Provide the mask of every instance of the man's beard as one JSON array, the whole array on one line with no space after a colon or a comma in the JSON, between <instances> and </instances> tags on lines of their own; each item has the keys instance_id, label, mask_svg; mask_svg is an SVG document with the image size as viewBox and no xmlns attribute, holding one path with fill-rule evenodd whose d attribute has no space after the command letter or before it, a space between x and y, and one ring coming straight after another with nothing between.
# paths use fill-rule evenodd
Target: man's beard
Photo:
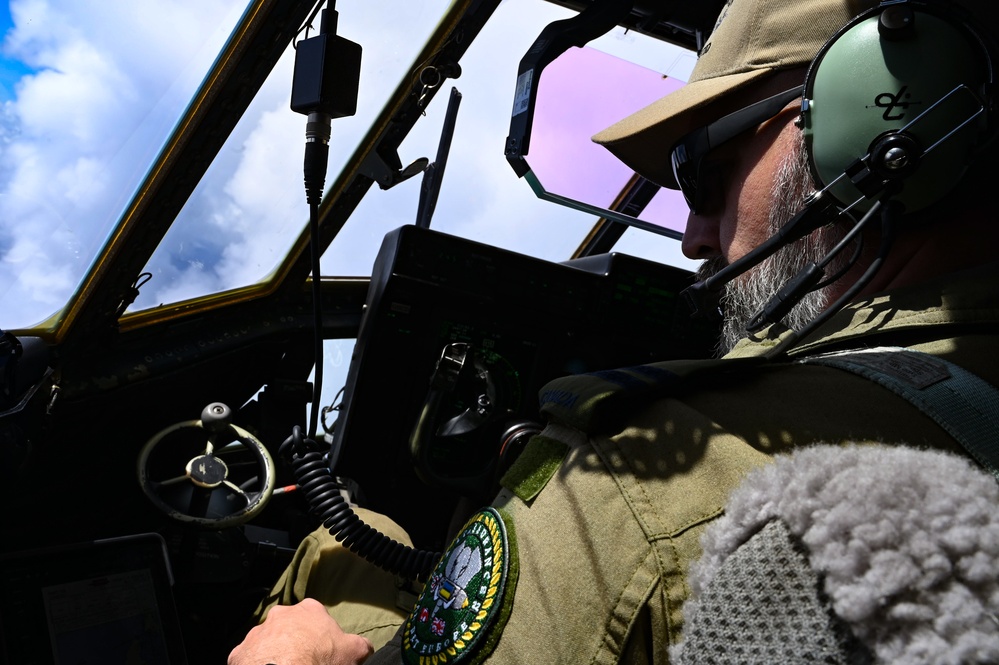
<instances>
[{"instance_id":1,"label":"man's beard","mask_svg":"<svg viewBox=\"0 0 999 665\"><path fill-rule=\"evenodd\" d=\"M718 348L720 356L728 353L738 341L747 336L746 326L763 308L778 290L811 262L819 263L842 237L842 232L834 226L824 227L804 238L782 248L755 267L723 286L720 302L723 312L722 332ZM788 156L779 169L774 182L772 196L773 203L768 219L768 235L773 235L804 207L804 200L813 189L804 146L800 144L794 155ZM828 289L821 289L806 294L781 321L791 329L799 329L821 313L829 303ZM697 272L696 279L703 280L718 272L728 264L722 256L705 260ZM831 267L834 271L843 261L834 261Z\"/></svg>"}]
</instances>

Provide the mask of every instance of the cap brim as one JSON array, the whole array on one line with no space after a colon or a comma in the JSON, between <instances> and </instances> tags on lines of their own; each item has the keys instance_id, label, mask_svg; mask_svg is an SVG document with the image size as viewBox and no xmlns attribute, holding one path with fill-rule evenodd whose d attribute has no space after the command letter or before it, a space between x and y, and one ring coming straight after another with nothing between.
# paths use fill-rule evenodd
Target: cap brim
<instances>
[{"instance_id":1,"label":"cap brim","mask_svg":"<svg viewBox=\"0 0 999 665\"><path fill-rule=\"evenodd\" d=\"M670 151L679 139L692 130L705 125L736 109L728 101L731 94L749 84L773 73L771 68L764 68L691 82L678 90L658 100L593 136L593 141L607 148L610 152L640 175L663 187L678 189L670 162Z\"/></svg>"}]
</instances>

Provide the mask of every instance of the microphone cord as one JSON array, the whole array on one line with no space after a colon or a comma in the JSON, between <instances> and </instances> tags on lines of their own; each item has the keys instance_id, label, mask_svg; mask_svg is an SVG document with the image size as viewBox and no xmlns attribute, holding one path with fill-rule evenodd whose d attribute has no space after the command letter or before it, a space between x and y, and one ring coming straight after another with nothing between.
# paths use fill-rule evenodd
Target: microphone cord
<instances>
[{"instance_id":1,"label":"microphone cord","mask_svg":"<svg viewBox=\"0 0 999 665\"><path fill-rule=\"evenodd\" d=\"M308 432L304 434L299 426L294 426L292 433L279 447L279 454L290 463L298 486L310 507L333 537L348 549L388 571L412 579L427 580L442 553L415 549L397 542L365 524L355 513L341 489L341 483L333 473L331 462L319 443L319 417L323 378L323 333L320 222L320 210L327 172L332 118L355 114L361 51L360 46L336 35L337 14L331 1L323 13L319 36L298 42L292 96L292 110L307 115L304 172L305 192L310 211L309 222L315 368Z\"/></svg>"},{"instance_id":2,"label":"microphone cord","mask_svg":"<svg viewBox=\"0 0 999 665\"><path fill-rule=\"evenodd\" d=\"M399 543L366 524L355 513L341 492L337 480L332 476L328 461L315 442L305 437L299 427L295 425L292 435L280 445L279 454L291 463L297 483L305 498L331 535L347 549L387 571L405 578L421 581L427 580L441 557L441 552L421 550Z\"/></svg>"},{"instance_id":3,"label":"microphone cord","mask_svg":"<svg viewBox=\"0 0 999 665\"><path fill-rule=\"evenodd\" d=\"M755 333L774 323L781 321L807 294L829 285L845 274L859 258L863 245L863 238L860 234L875 216L880 206L878 201L871 208L845 235L819 262L809 262L795 275L778 289L777 291L753 317L746 326L747 333ZM831 278L825 279L825 270L834 259L852 242L857 238L861 239L850 261ZM840 211L840 215L853 216L845 211Z\"/></svg>"},{"instance_id":4,"label":"microphone cord","mask_svg":"<svg viewBox=\"0 0 999 665\"><path fill-rule=\"evenodd\" d=\"M323 327L320 255L319 228L319 205L315 202L310 202L310 240L312 283L314 350L315 358L313 392L310 411L309 432L312 438L318 437L318 417L321 400L323 379L323 341Z\"/></svg>"},{"instance_id":5,"label":"microphone cord","mask_svg":"<svg viewBox=\"0 0 999 665\"><path fill-rule=\"evenodd\" d=\"M893 244L896 232L896 222L901 206L896 202L878 200L865 217L870 216L879 211L881 218L881 242L878 254L861 277L838 299L799 331L792 331L776 346L764 356L769 360L774 361L787 360L787 355L791 348L802 342L853 299L873 278L882 267ZM863 218L858 226L864 223Z\"/></svg>"}]
</instances>

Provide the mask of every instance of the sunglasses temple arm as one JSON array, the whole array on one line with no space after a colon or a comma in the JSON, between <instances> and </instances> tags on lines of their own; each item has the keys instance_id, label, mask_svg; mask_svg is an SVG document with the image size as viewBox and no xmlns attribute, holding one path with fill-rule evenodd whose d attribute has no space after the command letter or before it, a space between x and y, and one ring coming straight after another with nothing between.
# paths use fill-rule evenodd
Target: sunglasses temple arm
<instances>
[{"instance_id":1,"label":"sunglasses temple arm","mask_svg":"<svg viewBox=\"0 0 999 665\"><path fill-rule=\"evenodd\" d=\"M734 138L746 130L759 124L765 120L776 116L790 102L802 94L803 86L797 86L755 103L743 109L730 114L708 125L706 129L710 146L717 146Z\"/></svg>"}]
</instances>

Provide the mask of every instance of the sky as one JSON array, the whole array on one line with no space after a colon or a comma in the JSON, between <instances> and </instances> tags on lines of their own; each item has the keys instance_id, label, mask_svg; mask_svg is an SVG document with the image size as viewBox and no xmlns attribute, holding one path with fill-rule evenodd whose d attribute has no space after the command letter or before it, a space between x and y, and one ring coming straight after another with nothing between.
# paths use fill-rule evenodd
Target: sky
<instances>
[{"instance_id":1,"label":"sky","mask_svg":"<svg viewBox=\"0 0 999 665\"><path fill-rule=\"evenodd\" d=\"M68 0L14 0L3 6L10 19L2 39L2 76L12 97L3 101L0 128L0 329L21 326L45 319L67 301L109 233L123 208L243 10L231 0L162 0L154 3L108 0L88 4Z\"/></svg>"},{"instance_id":2,"label":"sky","mask_svg":"<svg viewBox=\"0 0 999 665\"><path fill-rule=\"evenodd\" d=\"M0 7L0 330L26 326L47 318L70 298L242 12L246 0L103 0L86 4L76 0L11 0ZM293 62L289 48L147 266L153 276L133 307L150 307L257 282L273 271L307 221L301 175L305 118L287 109ZM433 225L440 230L554 260L565 260L592 224L593 218L536 199L525 182L517 178L503 156L519 60L545 23L565 16L563 9L537 0L505 0L462 62L463 76L447 83L399 151L404 165L419 157L434 157L451 84L461 91L464 99ZM334 121L329 183L353 150L450 2L445 0L339 0L340 33L364 46L358 116ZM416 177L386 192L374 187L323 258L324 275L367 275L384 233L415 219L421 177ZM631 230L621 242L622 249L686 267L675 241ZM685 70L683 54L657 51L649 65L658 71ZM634 48L635 36L621 32L604 39L606 49Z\"/></svg>"},{"instance_id":3,"label":"sky","mask_svg":"<svg viewBox=\"0 0 999 665\"><path fill-rule=\"evenodd\" d=\"M0 59L0 103L6 102L15 98L14 87L17 81L26 75L32 73L32 68L15 58L10 58L3 55ZM6 34L13 27L9 4L4 3L0 5L0 34Z\"/></svg>"}]
</instances>

